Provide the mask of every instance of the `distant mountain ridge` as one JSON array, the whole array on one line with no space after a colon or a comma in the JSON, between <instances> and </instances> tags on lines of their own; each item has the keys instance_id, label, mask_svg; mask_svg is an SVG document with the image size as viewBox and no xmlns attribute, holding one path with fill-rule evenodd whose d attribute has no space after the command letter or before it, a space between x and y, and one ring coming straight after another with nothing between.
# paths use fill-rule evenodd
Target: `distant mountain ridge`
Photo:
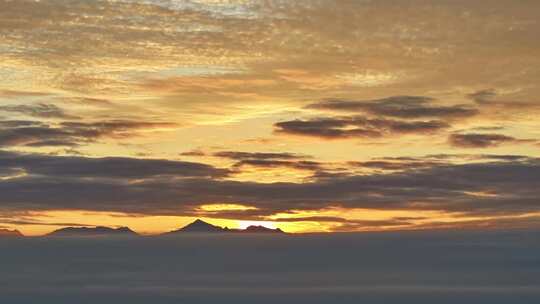
<instances>
[{"instance_id":1,"label":"distant mountain ridge","mask_svg":"<svg viewBox=\"0 0 540 304\"><path fill-rule=\"evenodd\" d=\"M19 231L15 229L15 230L4 229L0 229L0 237L24 237L24 235Z\"/></svg>"},{"instance_id":2,"label":"distant mountain ridge","mask_svg":"<svg viewBox=\"0 0 540 304\"><path fill-rule=\"evenodd\" d=\"M240 231L247 233L286 233L283 231L279 228L273 229L262 226L256 226L253 225L249 226L245 229Z\"/></svg>"},{"instance_id":3,"label":"distant mountain ridge","mask_svg":"<svg viewBox=\"0 0 540 304\"><path fill-rule=\"evenodd\" d=\"M262 226L253 225L243 229L232 229L225 227L216 226L199 219L198 219L193 222L179 229L161 234L162 235L172 235L188 233L236 233L247 234L251 233L256 234L287 234L279 228L273 229ZM75 237L128 236L139 236L139 234L127 227L113 228L102 226L88 227L67 227L58 229L46 235L51 237L60 236ZM17 230L0 229L0 237L25 237L22 233Z\"/></svg>"},{"instance_id":4,"label":"distant mountain ridge","mask_svg":"<svg viewBox=\"0 0 540 304\"><path fill-rule=\"evenodd\" d=\"M179 229L162 234L165 235L172 235L180 233L278 233L285 234L285 232L278 228L274 229L269 228L262 226L257 226L253 225L248 227L245 229L230 229L226 227L225 228L214 225L211 224L199 219L198 219L193 222Z\"/></svg>"},{"instance_id":5,"label":"distant mountain ridge","mask_svg":"<svg viewBox=\"0 0 540 304\"><path fill-rule=\"evenodd\" d=\"M139 235L128 227L113 228L101 226L95 227L68 227L59 229L52 232L47 235L49 236L137 236Z\"/></svg>"}]
</instances>

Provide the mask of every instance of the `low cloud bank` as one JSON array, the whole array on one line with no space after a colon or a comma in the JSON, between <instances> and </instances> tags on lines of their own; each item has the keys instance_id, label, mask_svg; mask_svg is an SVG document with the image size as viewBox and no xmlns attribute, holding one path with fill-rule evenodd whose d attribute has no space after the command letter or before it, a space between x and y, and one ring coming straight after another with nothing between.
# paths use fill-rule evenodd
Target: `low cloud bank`
<instances>
[{"instance_id":1,"label":"low cloud bank","mask_svg":"<svg viewBox=\"0 0 540 304\"><path fill-rule=\"evenodd\" d=\"M263 303L357 303L362 300L371 303L527 303L537 303L540 299L540 244L537 231L522 230L510 232L492 231L375 233L289 236L182 236L170 238L152 238L130 239L115 238L79 239L25 239L0 241L0 256L3 265L0 280L0 301L4 303L35 303L36 299L41 303L117 303L127 301L131 303Z\"/></svg>"}]
</instances>

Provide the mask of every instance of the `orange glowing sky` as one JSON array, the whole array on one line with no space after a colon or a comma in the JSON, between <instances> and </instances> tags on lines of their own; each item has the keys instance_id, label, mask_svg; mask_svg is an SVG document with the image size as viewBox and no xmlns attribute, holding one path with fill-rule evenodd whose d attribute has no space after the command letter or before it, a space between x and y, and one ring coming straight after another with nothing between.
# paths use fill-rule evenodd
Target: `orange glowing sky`
<instances>
[{"instance_id":1,"label":"orange glowing sky","mask_svg":"<svg viewBox=\"0 0 540 304\"><path fill-rule=\"evenodd\" d=\"M177 229L196 218L237 229L255 223L292 232L366 231L396 229L430 229L444 227L527 227L538 224L540 188L540 39L540 3L536 1L325 1L177 0L0 1L0 228L17 229L28 235L40 235L65 226L129 226L140 233L154 234Z\"/></svg>"}]
</instances>

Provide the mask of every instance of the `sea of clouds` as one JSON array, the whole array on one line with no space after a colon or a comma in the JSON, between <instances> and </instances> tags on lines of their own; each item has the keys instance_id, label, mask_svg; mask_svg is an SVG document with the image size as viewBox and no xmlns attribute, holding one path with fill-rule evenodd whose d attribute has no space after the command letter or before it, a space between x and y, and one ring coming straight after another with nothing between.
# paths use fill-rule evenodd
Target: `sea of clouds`
<instances>
[{"instance_id":1,"label":"sea of clouds","mask_svg":"<svg viewBox=\"0 0 540 304\"><path fill-rule=\"evenodd\" d=\"M281 303L525 303L540 303L540 238L538 231L521 230L510 232L492 231L359 233L300 235L201 235L187 234L173 237L105 238L29 238L0 240L0 303L16 304L21 303L59 304L64 303Z\"/></svg>"}]
</instances>

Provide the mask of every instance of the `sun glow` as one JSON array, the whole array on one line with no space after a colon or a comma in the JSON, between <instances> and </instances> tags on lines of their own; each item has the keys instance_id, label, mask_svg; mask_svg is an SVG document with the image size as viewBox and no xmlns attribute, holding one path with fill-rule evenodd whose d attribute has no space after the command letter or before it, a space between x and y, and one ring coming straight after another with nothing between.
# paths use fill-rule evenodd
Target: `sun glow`
<instances>
[{"instance_id":1,"label":"sun glow","mask_svg":"<svg viewBox=\"0 0 540 304\"><path fill-rule=\"evenodd\" d=\"M224 203L226 204L208 204L202 205L197 208L198 211L212 212L221 211L238 211L253 210L257 210L257 208L256 207L248 206L240 204L228 204Z\"/></svg>"}]
</instances>

